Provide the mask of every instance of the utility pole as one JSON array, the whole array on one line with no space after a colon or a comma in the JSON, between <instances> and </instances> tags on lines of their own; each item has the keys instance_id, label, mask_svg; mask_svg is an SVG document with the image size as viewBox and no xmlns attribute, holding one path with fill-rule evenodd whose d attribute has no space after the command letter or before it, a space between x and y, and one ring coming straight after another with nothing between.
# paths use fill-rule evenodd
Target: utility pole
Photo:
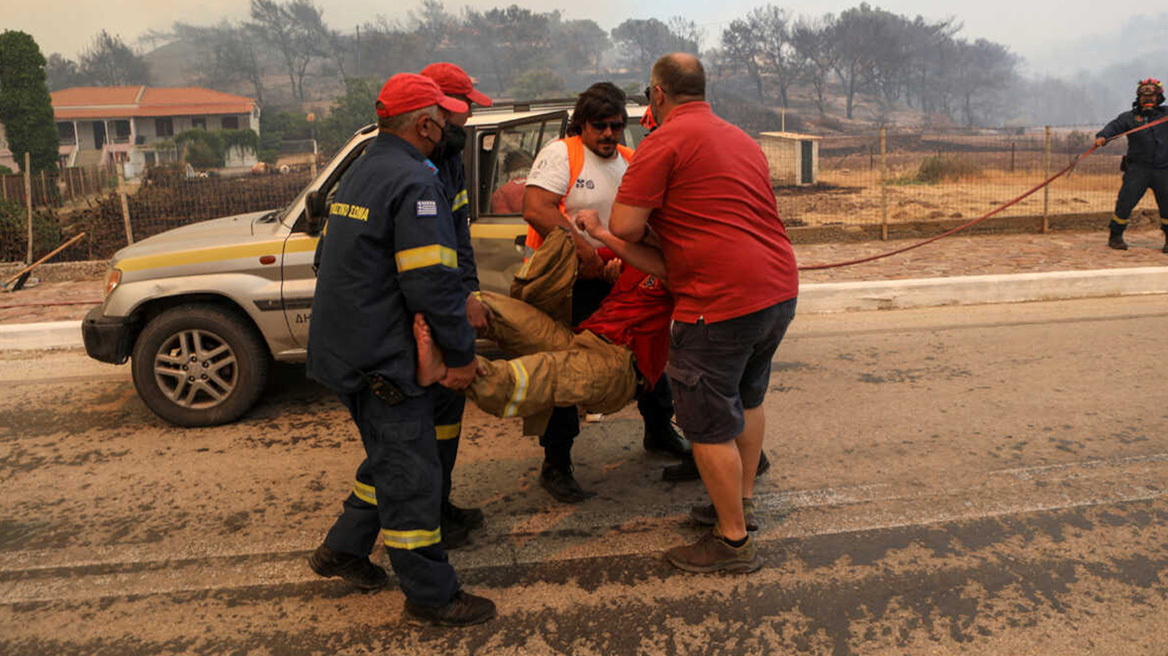
<instances>
[{"instance_id":1,"label":"utility pole","mask_svg":"<svg viewBox=\"0 0 1168 656\"><path fill-rule=\"evenodd\" d=\"M25 197L27 212L28 227L27 236L27 242L28 240L26 263L31 265L33 256L33 207L31 187L30 153L26 151L24 161L24 171Z\"/></svg>"}]
</instances>

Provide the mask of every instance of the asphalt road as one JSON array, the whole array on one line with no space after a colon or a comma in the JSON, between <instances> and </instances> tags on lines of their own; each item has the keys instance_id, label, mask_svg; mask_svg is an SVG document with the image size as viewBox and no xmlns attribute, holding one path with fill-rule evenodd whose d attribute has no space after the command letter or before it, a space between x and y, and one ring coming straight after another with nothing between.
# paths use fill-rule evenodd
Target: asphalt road
<instances>
[{"instance_id":1,"label":"asphalt road","mask_svg":"<svg viewBox=\"0 0 1168 656\"><path fill-rule=\"evenodd\" d=\"M1156 296L1049 303L799 316L777 358L767 409L771 473L760 481L758 497L766 522L758 537L768 565L752 576L682 575L665 563L660 552L700 534L683 520L689 505L704 500L699 483L661 483L662 459L642 453L635 409L587 426L577 445L577 477L600 495L578 506L556 505L536 484L541 453L534 439L521 437L518 423L467 412L454 496L458 504L484 506L488 522L471 547L450 554L466 588L496 599L501 617L486 625L456 631L421 627L401 620L402 596L394 585L376 594L355 594L338 580L318 580L303 562L336 516L361 453L344 409L294 367L282 367L263 404L236 425L198 430L172 428L151 415L135 395L127 368L101 365L76 352L0 354L0 597L0 653L7 654L869 654L1165 654L1168 631L1168 374L1168 299ZM766 514L786 500L797 509L784 523Z\"/></svg>"}]
</instances>

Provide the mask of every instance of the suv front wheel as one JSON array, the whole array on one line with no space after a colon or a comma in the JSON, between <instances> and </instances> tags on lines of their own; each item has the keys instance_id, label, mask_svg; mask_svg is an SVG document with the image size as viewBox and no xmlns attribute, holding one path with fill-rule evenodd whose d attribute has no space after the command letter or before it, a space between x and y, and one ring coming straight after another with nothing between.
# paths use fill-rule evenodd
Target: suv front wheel
<instances>
[{"instance_id":1,"label":"suv front wheel","mask_svg":"<svg viewBox=\"0 0 1168 656\"><path fill-rule=\"evenodd\" d=\"M134 383L140 397L155 414L172 423L184 427L211 426L234 421L252 407L264 390L270 369L270 357L262 340L250 324L232 312L216 306L203 304L177 307L164 311L148 323L136 340L133 355L132 370Z\"/></svg>"}]
</instances>

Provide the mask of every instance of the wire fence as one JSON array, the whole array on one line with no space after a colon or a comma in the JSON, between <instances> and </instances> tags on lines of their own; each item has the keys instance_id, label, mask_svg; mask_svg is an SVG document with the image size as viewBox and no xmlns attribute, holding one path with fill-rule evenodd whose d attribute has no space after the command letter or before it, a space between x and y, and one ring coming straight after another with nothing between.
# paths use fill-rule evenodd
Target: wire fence
<instances>
[{"instance_id":1,"label":"wire fence","mask_svg":"<svg viewBox=\"0 0 1168 656\"><path fill-rule=\"evenodd\" d=\"M957 131L890 130L820 138L792 135L786 140L800 144L788 150L791 156L775 155L765 136L759 138L770 159L779 211L788 226L890 226L918 222L952 223L974 219L1035 187L1091 146L1094 128L1056 127L1009 130ZM56 174L8 175L0 178L0 261L29 260L27 187L32 196L32 259L40 257L82 230L89 236L57 256L57 260L105 260L121 247L172 228L207 219L283 207L311 181L313 167L307 163L281 173L254 174L231 178L192 173L186 166L152 167L141 180L120 184L114 168L66 169ZM1006 218L1111 214L1120 182L1120 160L1126 145L1114 142L1082 162L1069 174L1000 214ZM1154 200L1149 193L1136 211L1153 209ZM792 184L793 180L814 181L810 184Z\"/></svg>"},{"instance_id":2,"label":"wire fence","mask_svg":"<svg viewBox=\"0 0 1168 656\"><path fill-rule=\"evenodd\" d=\"M311 167L296 167L283 172L226 177L205 174L192 176L186 167L153 167L140 181L119 181L116 172L108 171L82 174L67 168L59 173L31 176L30 182L43 178L44 184L30 184L32 203L32 247L29 253L29 209L23 176L4 176L4 190L10 194L0 201L0 262L27 261L39 258L81 231L87 232L87 237L54 257L54 261L106 260L124 246L174 228L205 220L244 213L277 209L286 205L302 191L312 178ZM19 188L7 178L19 178Z\"/></svg>"},{"instance_id":3,"label":"wire fence","mask_svg":"<svg viewBox=\"0 0 1168 656\"><path fill-rule=\"evenodd\" d=\"M96 166L94 167L70 167L54 173L42 172L28 177L28 189L31 193L34 207L48 207L61 208L75 202L79 202L116 187L116 173L112 167ZM0 175L0 200L26 204L26 183L25 176L21 174Z\"/></svg>"},{"instance_id":4,"label":"wire fence","mask_svg":"<svg viewBox=\"0 0 1168 656\"><path fill-rule=\"evenodd\" d=\"M1094 139L1094 128L1079 127L1017 129L1010 131L914 131L892 130L855 135L825 137L814 141L817 150L815 183L795 186L778 179L775 189L780 215L789 226L872 225L933 221L975 219L1035 187L1089 149ZM1112 212L1121 180L1120 161L1125 149L1124 143L1110 143L1047 187L1005 210L998 216L1035 218ZM1152 210L1154 201L1149 193L1137 209Z\"/></svg>"}]
</instances>

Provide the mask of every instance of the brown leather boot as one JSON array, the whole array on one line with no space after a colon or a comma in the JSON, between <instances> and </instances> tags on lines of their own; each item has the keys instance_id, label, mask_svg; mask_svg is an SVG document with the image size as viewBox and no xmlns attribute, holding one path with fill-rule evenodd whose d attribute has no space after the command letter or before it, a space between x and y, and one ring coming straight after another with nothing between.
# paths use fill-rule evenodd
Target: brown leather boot
<instances>
[{"instance_id":1,"label":"brown leather boot","mask_svg":"<svg viewBox=\"0 0 1168 656\"><path fill-rule=\"evenodd\" d=\"M666 559L676 567L685 571L701 573L719 571L746 573L757 571L763 566L763 561L752 538L748 535L745 543L740 547L733 547L713 533L706 533L695 544L676 547L666 551Z\"/></svg>"},{"instance_id":2,"label":"brown leather boot","mask_svg":"<svg viewBox=\"0 0 1168 656\"><path fill-rule=\"evenodd\" d=\"M432 624L436 626L466 626L483 623L496 617L497 611L494 603L486 598L469 594L460 590L447 605L440 607L421 606L413 603L407 599L403 611L407 617L413 620Z\"/></svg>"}]
</instances>

